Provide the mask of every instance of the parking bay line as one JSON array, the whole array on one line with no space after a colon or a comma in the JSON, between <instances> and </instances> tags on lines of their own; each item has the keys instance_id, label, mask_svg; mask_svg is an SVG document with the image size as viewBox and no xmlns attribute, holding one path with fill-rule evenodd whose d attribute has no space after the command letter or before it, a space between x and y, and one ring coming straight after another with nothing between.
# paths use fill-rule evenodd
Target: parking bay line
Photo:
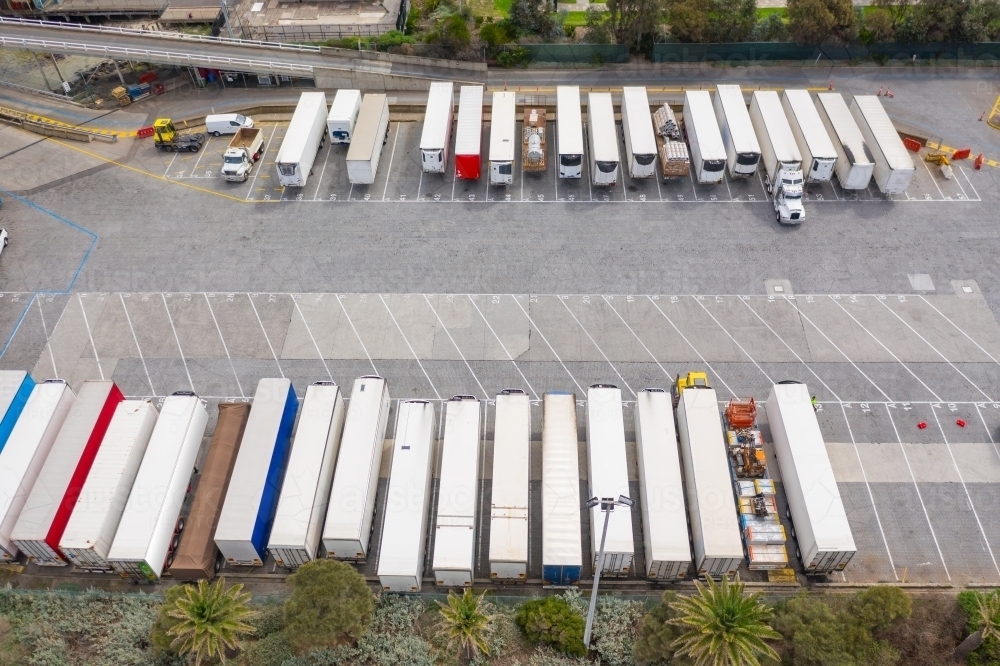
<instances>
[{"instance_id":1,"label":"parking bay line","mask_svg":"<svg viewBox=\"0 0 1000 666\"><path fill-rule=\"evenodd\" d=\"M377 368L372 359L365 345L343 303L343 300L346 296L346 294L335 294L337 299L347 320L351 327L369 362L372 366L375 375L379 375Z\"/></svg>"},{"instance_id":2,"label":"parking bay line","mask_svg":"<svg viewBox=\"0 0 1000 666\"><path fill-rule=\"evenodd\" d=\"M964 336L992 360L996 364L1000 365L1000 361L991 354L971 337L950 318L943 313L922 295L920 295L920 299L923 301Z\"/></svg>"},{"instance_id":3,"label":"parking bay line","mask_svg":"<svg viewBox=\"0 0 1000 666\"><path fill-rule=\"evenodd\" d=\"M279 361L262 321L258 311L253 301L253 295L246 291L246 295L249 301L264 335L266 341L277 366L282 379L286 378L285 377Z\"/></svg>"},{"instance_id":4,"label":"parking bay line","mask_svg":"<svg viewBox=\"0 0 1000 666\"><path fill-rule=\"evenodd\" d=\"M463 362L478 385L483 392L485 399L489 400L489 395L463 353L439 315L437 311L431 303L427 294L423 294L425 300L439 323L458 352Z\"/></svg>"},{"instance_id":5,"label":"parking bay line","mask_svg":"<svg viewBox=\"0 0 1000 666\"><path fill-rule=\"evenodd\" d=\"M381 293L379 297L394 323L396 327L420 368L435 394L438 400L441 400L441 396L422 363L396 319L393 313L386 302Z\"/></svg>"},{"instance_id":6,"label":"parking bay line","mask_svg":"<svg viewBox=\"0 0 1000 666\"><path fill-rule=\"evenodd\" d=\"M769 383L774 384L773 380L767 373L735 338L721 323L714 315L704 304L699 296L691 296L713 320L720 328L737 346L767 379Z\"/></svg>"},{"instance_id":7,"label":"parking bay line","mask_svg":"<svg viewBox=\"0 0 1000 666\"><path fill-rule=\"evenodd\" d=\"M496 332L474 300L473 295L466 294L472 304L480 315L484 322L514 366L527 386L534 396L537 401L539 398L524 374Z\"/></svg>"},{"instance_id":8,"label":"parking bay line","mask_svg":"<svg viewBox=\"0 0 1000 666\"><path fill-rule=\"evenodd\" d=\"M250 187L245 200L249 202L251 196L254 191L254 187L258 176L263 169L263 163L255 171ZM272 129L265 146L264 154L269 156L269 150L271 142L276 131L277 127L275 125ZM262 154L261 161L262 163L265 159Z\"/></svg>"},{"instance_id":9,"label":"parking bay line","mask_svg":"<svg viewBox=\"0 0 1000 666\"><path fill-rule=\"evenodd\" d=\"M236 380L238 389L242 398L246 397L242 387L228 348L214 312L209 296L207 292L203 292L203 295L209 308L212 318L218 333L228 360Z\"/></svg>"},{"instance_id":10,"label":"parking bay line","mask_svg":"<svg viewBox=\"0 0 1000 666\"><path fill-rule=\"evenodd\" d=\"M93 337L91 329L82 299L82 294L78 293L77 295L86 328L88 333L88 337L94 354L94 358L97 365L100 377L102 381L105 379L103 371Z\"/></svg>"},{"instance_id":11,"label":"parking bay line","mask_svg":"<svg viewBox=\"0 0 1000 666\"><path fill-rule=\"evenodd\" d=\"M393 145L390 157L390 161L388 167L386 175L386 181L383 192L382 201L385 201L388 185L391 177L391 173L398 136L400 131L401 123L396 123L396 133L393 141Z\"/></svg>"},{"instance_id":12,"label":"parking bay line","mask_svg":"<svg viewBox=\"0 0 1000 666\"><path fill-rule=\"evenodd\" d=\"M168 320L170 324L185 370L192 392L197 393L193 384L193 382L178 336L164 293L161 291L161 299L164 305L165 310L168 316Z\"/></svg>"},{"instance_id":13,"label":"parking bay line","mask_svg":"<svg viewBox=\"0 0 1000 666\"><path fill-rule=\"evenodd\" d=\"M579 389L583 396L586 392L568 368L541 330L537 326L532 319L530 315L514 294L509 294L525 315L530 325L537 331L539 335L547 345L557 360Z\"/></svg>"},{"instance_id":14,"label":"parking bay line","mask_svg":"<svg viewBox=\"0 0 1000 666\"><path fill-rule=\"evenodd\" d=\"M322 363L327 373L330 380L333 381L333 377L325 358L324 358L308 323L298 303L298 299L295 295L291 295L295 307L301 318L303 323L316 351L318 356Z\"/></svg>"},{"instance_id":15,"label":"parking bay line","mask_svg":"<svg viewBox=\"0 0 1000 666\"><path fill-rule=\"evenodd\" d=\"M573 311L569 307L566 301L570 297L557 296L557 298L564 306L587 337L612 369L620 378L633 397L637 397L635 392L621 374L602 349L582 324Z\"/></svg>"},{"instance_id":16,"label":"parking bay line","mask_svg":"<svg viewBox=\"0 0 1000 666\"><path fill-rule=\"evenodd\" d=\"M46 340L46 346L48 350L53 369L53 377L59 378L58 372L56 366L54 355L51 345L51 337L48 332L45 322L43 309L41 303L41 295L39 294L36 298L41 319L43 330Z\"/></svg>"},{"instance_id":17,"label":"parking bay line","mask_svg":"<svg viewBox=\"0 0 1000 666\"><path fill-rule=\"evenodd\" d=\"M136 335L135 330L122 293L119 293L119 295L126 317L139 357L144 369L151 391L154 396L156 395L155 389L152 383L148 368Z\"/></svg>"}]
</instances>

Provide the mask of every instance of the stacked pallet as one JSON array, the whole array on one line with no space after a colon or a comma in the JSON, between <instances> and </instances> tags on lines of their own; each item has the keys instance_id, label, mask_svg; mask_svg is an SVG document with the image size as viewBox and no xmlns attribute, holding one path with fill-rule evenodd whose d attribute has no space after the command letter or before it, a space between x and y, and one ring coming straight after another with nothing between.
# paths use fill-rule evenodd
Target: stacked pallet
<instances>
[{"instance_id":1,"label":"stacked pallet","mask_svg":"<svg viewBox=\"0 0 1000 666\"><path fill-rule=\"evenodd\" d=\"M686 144L682 141L679 127L674 114L668 104L664 104L652 114L658 150L664 179L682 177L686 177L689 172L690 160Z\"/></svg>"}]
</instances>

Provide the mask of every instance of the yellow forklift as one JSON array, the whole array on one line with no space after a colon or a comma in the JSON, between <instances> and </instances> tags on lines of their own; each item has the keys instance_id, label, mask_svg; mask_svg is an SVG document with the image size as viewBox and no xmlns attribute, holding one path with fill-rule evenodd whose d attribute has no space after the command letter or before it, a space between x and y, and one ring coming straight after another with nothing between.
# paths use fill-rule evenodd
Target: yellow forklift
<instances>
[{"instance_id":1,"label":"yellow forklift","mask_svg":"<svg viewBox=\"0 0 1000 666\"><path fill-rule=\"evenodd\" d=\"M206 141L207 135L203 133L199 133L182 135L177 132L171 120L167 118L159 118L154 121L153 126L154 143L158 149L168 152L198 152Z\"/></svg>"}]
</instances>

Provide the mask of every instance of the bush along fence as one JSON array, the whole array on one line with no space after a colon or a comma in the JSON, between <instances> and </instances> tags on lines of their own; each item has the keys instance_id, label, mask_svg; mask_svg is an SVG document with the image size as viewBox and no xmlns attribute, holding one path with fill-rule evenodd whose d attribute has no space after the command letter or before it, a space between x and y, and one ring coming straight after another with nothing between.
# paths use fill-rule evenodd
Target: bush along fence
<instances>
[{"instance_id":1,"label":"bush along fence","mask_svg":"<svg viewBox=\"0 0 1000 666\"><path fill-rule=\"evenodd\" d=\"M972 43L905 43L891 42L838 46L776 42L698 44L692 43L658 43L653 45L652 58L654 62L759 61L816 60L830 60L839 61L872 59L876 61L944 59L957 60L989 60L1000 59L1000 42Z\"/></svg>"},{"instance_id":2,"label":"bush along fence","mask_svg":"<svg viewBox=\"0 0 1000 666\"><path fill-rule=\"evenodd\" d=\"M611 63L629 63L629 45L617 44L523 44L504 47L506 51L522 53L528 60L536 62L559 63L598 64ZM498 53L498 62L502 61Z\"/></svg>"}]
</instances>

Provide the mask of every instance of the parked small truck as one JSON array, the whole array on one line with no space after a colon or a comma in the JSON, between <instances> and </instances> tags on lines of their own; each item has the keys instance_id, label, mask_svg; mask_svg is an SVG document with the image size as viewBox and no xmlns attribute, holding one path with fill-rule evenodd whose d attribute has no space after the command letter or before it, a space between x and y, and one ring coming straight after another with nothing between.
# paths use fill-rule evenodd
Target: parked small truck
<instances>
[{"instance_id":1,"label":"parked small truck","mask_svg":"<svg viewBox=\"0 0 1000 666\"><path fill-rule=\"evenodd\" d=\"M198 152L207 139L206 133L182 134L178 132L169 118L159 118L154 121L153 126L154 145L160 150L168 152Z\"/></svg>"},{"instance_id":2,"label":"parked small truck","mask_svg":"<svg viewBox=\"0 0 1000 666\"><path fill-rule=\"evenodd\" d=\"M245 182L249 177L255 164L262 156L264 150L262 130L258 128L241 128L234 136L224 153L224 163L222 169L223 178L228 181L234 181Z\"/></svg>"}]
</instances>

